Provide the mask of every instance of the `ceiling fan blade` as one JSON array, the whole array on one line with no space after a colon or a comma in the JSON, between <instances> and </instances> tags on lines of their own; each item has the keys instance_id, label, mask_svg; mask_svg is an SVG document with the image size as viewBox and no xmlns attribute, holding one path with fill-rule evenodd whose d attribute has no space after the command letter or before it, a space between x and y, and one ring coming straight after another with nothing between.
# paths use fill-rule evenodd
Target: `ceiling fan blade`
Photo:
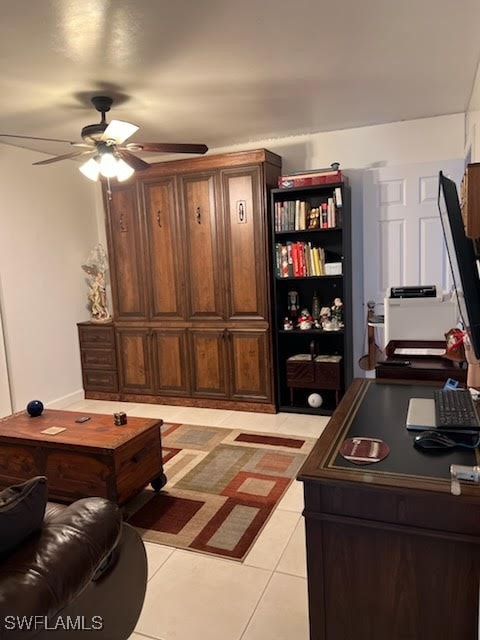
<instances>
[{"instance_id":1,"label":"ceiling fan blade","mask_svg":"<svg viewBox=\"0 0 480 640\"><path fill-rule=\"evenodd\" d=\"M45 160L34 162L33 165L44 165L71 158L77 157L79 156L88 155L96 152L95 148L87 151L75 151L65 154L49 158Z\"/></svg>"},{"instance_id":2,"label":"ceiling fan blade","mask_svg":"<svg viewBox=\"0 0 480 640\"><path fill-rule=\"evenodd\" d=\"M133 154L129 151L125 149L117 149L117 153L119 156L121 158L134 169L138 171L149 169L151 165Z\"/></svg>"},{"instance_id":3,"label":"ceiling fan blade","mask_svg":"<svg viewBox=\"0 0 480 640\"><path fill-rule=\"evenodd\" d=\"M7 137L21 139L32 140L45 141L54 142L58 142L70 144L74 144L74 142L68 140L38 137L21 135L9 134L0 134L0 137Z\"/></svg>"},{"instance_id":4,"label":"ceiling fan blade","mask_svg":"<svg viewBox=\"0 0 480 640\"><path fill-rule=\"evenodd\" d=\"M127 144L127 148L131 148L133 150L137 149L141 151L152 152L190 153L204 154L208 151L208 147L203 144L193 144L171 143L165 143L134 142Z\"/></svg>"},{"instance_id":5,"label":"ceiling fan blade","mask_svg":"<svg viewBox=\"0 0 480 640\"><path fill-rule=\"evenodd\" d=\"M116 144L122 144L125 140L138 131L139 127L133 124L124 121L116 120L111 120L100 139L104 141L110 140L114 140Z\"/></svg>"}]
</instances>

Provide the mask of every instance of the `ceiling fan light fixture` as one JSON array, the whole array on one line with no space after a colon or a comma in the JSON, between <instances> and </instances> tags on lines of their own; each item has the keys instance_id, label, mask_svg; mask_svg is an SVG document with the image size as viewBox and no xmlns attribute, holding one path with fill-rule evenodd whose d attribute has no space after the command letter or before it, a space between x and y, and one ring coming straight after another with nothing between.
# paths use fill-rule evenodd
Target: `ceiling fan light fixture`
<instances>
[{"instance_id":1,"label":"ceiling fan light fixture","mask_svg":"<svg viewBox=\"0 0 480 640\"><path fill-rule=\"evenodd\" d=\"M118 181L121 182L125 181L133 175L135 171L128 163L123 160L120 157L117 161L117 167L116 176Z\"/></svg>"},{"instance_id":2,"label":"ceiling fan light fixture","mask_svg":"<svg viewBox=\"0 0 480 640\"><path fill-rule=\"evenodd\" d=\"M117 160L112 153L102 153L98 161L99 165L100 174L105 177L112 178L116 176L117 172Z\"/></svg>"},{"instance_id":3,"label":"ceiling fan light fixture","mask_svg":"<svg viewBox=\"0 0 480 640\"><path fill-rule=\"evenodd\" d=\"M100 166L95 158L91 158L79 167L80 172L88 178L93 181L97 181L100 173Z\"/></svg>"}]
</instances>

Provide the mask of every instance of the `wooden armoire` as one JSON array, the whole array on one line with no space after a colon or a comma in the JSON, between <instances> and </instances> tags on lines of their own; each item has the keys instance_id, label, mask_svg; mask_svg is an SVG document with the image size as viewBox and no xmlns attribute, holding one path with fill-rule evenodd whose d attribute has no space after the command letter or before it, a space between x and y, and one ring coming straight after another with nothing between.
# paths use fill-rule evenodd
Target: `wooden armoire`
<instances>
[{"instance_id":1,"label":"wooden armoire","mask_svg":"<svg viewBox=\"0 0 480 640\"><path fill-rule=\"evenodd\" d=\"M78 323L85 395L90 398L275 412L270 323L270 296L268 219L269 189L276 186L281 170L281 157L263 149L156 163L127 182L111 184L111 193L104 192L114 322L108 325Z\"/></svg>"}]
</instances>

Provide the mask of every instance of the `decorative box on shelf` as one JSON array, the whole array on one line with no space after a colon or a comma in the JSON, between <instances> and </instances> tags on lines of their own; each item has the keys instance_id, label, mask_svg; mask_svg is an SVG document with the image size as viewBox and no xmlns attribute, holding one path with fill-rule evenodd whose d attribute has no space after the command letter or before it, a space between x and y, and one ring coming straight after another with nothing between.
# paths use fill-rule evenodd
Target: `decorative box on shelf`
<instances>
[{"instance_id":1,"label":"decorative box on shelf","mask_svg":"<svg viewBox=\"0 0 480 640\"><path fill-rule=\"evenodd\" d=\"M293 388L321 389L334 390L336 393L336 402L338 403L342 390L342 382L343 378L342 365L342 357L338 355L319 355L315 356L311 354L297 354L288 358L286 363L287 379L287 384L290 389L290 397L292 405L293 403Z\"/></svg>"},{"instance_id":2,"label":"decorative box on shelf","mask_svg":"<svg viewBox=\"0 0 480 640\"><path fill-rule=\"evenodd\" d=\"M340 262L332 262L328 263L325 263L324 267L325 269L325 275L342 275L342 263Z\"/></svg>"}]
</instances>

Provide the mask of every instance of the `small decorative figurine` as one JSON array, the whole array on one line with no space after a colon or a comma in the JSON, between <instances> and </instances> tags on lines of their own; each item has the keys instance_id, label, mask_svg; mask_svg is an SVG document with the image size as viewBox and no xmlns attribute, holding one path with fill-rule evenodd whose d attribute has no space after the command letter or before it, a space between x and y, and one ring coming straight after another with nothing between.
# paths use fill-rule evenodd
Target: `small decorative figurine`
<instances>
[{"instance_id":1,"label":"small decorative figurine","mask_svg":"<svg viewBox=\"0 0 480 640\"><path fill-rule=\"evenodd\" d=\"M92 322L111 322L111 317L107 305L106 295L105 276L108 266L107 256L103 247L101 244L96 244L90 254L86 263L82 265L82 269L88 274L88 283L90 288L88 296Z\"/></svg>"},{"instance_id":2,"label":"small decorative figurine","mask_svg":"<svg viewBox=\"0 0 480 640\"><path fill-rule=\"evenodd\" d=\"M337 328L341 328L344 326L343 321L343 304L342 299L338 297L334 299L333 304L331 308L331 314L332 320L337 326Z\"/></svg>"},{"instance_id":3,"label":"small decorative figurine","mask_svg":"<svg viewBox=\"0 0 480 640\"><path fill-rule=\"evenodd\" d=\"M283 329L287 331L292 330L293 330L293 322L287 317L285 317L283 327Z\"/></svg>"},{"instance_id":4,"label":"small decorative figurine","mask_svg":"<svg viewBox=\"0 0 480 640\"><path fill-rule=\"evenodd\" d=\"M329 307L322 307L320 311L320 319L321 325L324 330L331 330L330 324L331 326L331 311Z\"/></svg>"},{"instance_id":5,"label":"small decorative figurine","mask_svg":"<svg viewBox=\"0 0 480 640\"><path fill-rule=\"evenodd\" d=\"M316 229L320 227L320 212L318 207L316 207L311 209L309 215L308 214L307 227L309 229Z\"/></svg>"},{"instance_id":6,"label":"small decorative figurine","mask_svg":"<svg viewBox=\"0 0 480 640\"><path fill-rule=\"evenodd\" d=\"M321 312L320 301L317 293L315 290L312 300L312 315L314 323L315 328L321 328Z\"/></svg>"},{"instance_id":7,"label":"small decorative figurine","mask_svg":"<svg viewBox=\"0 0 480 640\"><path fill-rule=\"evenodd\" d=\"M308 330L312 328L313 324L313 319L308 310L308 309L304 308L301 312L297 323L300 330Z\"/></svg>"},{"instance_id":8,"label":"small decorative figurine","mask_svg":"<svg viewBox=\"0 0 480 640\"><path fill-rule=\"evenodd\" d=\"M292 290L288 292L288 301L287 305L288 311L288 317L293 321L291 322L296 322L298 316L299 304L299 295L297 291Z\"/></svg>"}]
</instances>

